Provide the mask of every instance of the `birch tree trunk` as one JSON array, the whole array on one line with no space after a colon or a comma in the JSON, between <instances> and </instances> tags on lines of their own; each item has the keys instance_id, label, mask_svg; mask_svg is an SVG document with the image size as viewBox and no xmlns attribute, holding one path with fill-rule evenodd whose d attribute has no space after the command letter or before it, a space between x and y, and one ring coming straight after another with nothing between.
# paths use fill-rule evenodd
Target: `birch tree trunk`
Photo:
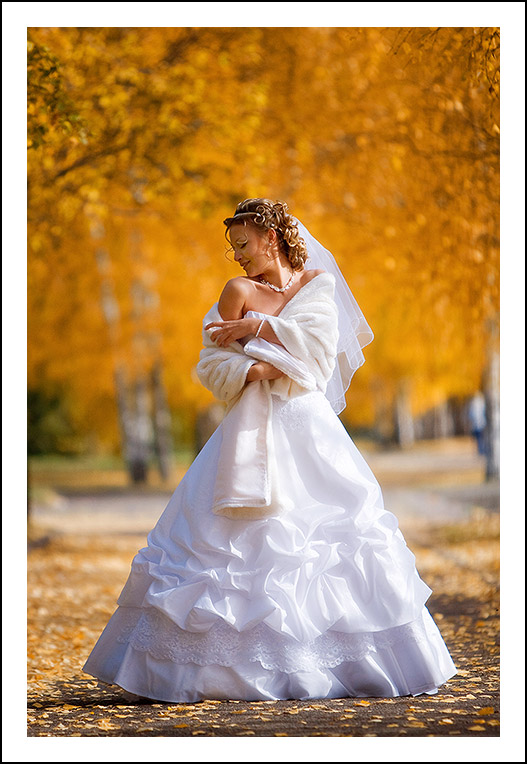
<instances>
[{"instance_id":1,"label":"birch tree trunk","mask_svg":"<svg viewBox=\"0 0 527 764\"><path fill-rule=\"evenodd\" d=\"M448 437L454 434L454 423L450 406L448 401L446 400L434 408L434 438L443 438Z\"/></svg>"},{"instance_id":2,"label":"birch tree trunk","mask_svg":"<svg viewBox=\"0 0 527 764\"><path fill-rule=\"evenodd\" d=\"M149 447L148 442L149 433L148 393L144 380L139 379L137 383L130 388L123 365L119 360L119 346L121 337L120 322L121 318L119 306L111 278L111 265L109 251L101 244L96 251L96 261L101 280L101 307L108 329L110 341L114 354L114 372L115 390L121 439L121 449L131 480L135 483L145 482L147 476ZM98 242L104 239L105 231L103 223L92 214L90 222L90 236Z\"/></svg>"},{"instance_id":3,"label":"birch tree trunk","mask_svg":"<svg viewBox=\"0 0 527 764\"><path fill-rule=\"evenodd\" d=\"M115 382L124 459L132 482L136 484L146 482L148 475L148 465L150 454L152 435L152 431L149 408L148 390L145 379L136 380L131 386L125 379L122 370L118 369L115 373Z\"/></svg>"},{"instance_id":4,"label":"birch tree trunk","mask_svg":"<svg viewBox=\"0 0 527 764\"><path fill-rule=\"evenodd\" d=\"M375 425L374 425L376 434L379 440L382 444L386 444L394 439L394 423L393 410L391 396L386 389L386 385L380 377L375 377L372 381L371 388L374 399Z\"/></svg>"},{"instance_id":5,"label":"birch tree trunk","mask_svg":"<svg viewBox=\"0 0 527 764\"><path fill-rule=\"evenodd\" d=\"M395 417L397 442L401 448L409 448L415 443L415 434L413 417L411 407L411 396L410 379L404 379L399 381L395 404Z\"/></svg>"},{"instance_id":6,"label":"birch tree trunk","mask_svg":"<svg viewBox=\"0 0 527 764\"><path fill-rule=\"evenodd\" d=\"M154 451L162 480L167 481L170 475L170 458L172 450L171 419L162 378L161 362L157 361L154 365L151 374L153 401L153 425L154 435L153 439Z\"/></svg>"}]
</instances>

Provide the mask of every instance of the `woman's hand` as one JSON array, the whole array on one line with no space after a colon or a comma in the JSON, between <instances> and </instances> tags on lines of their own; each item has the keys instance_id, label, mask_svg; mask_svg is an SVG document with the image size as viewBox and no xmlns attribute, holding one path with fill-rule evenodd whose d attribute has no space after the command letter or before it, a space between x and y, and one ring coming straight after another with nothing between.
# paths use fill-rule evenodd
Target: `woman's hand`
<instances>
[{"instance_id":1,"label":"woman's hand","mask_svg":"<svg viewBox=\"0 0 527 764\"><path fill-rule=\"evenodd\" d=\"M229 345L233 342L248 335L256 333L260 321L256 318L243 318L234 320L212 322L205 326L206 330L213 327L218 327L217 331L211 333L210 337L219 347L225 347Z\"/></svg>"},{"instance_id":2,"label":"woman's hand","mask_svg":"<svg viewBox=\"0 0 527 764\"><path fill-rule=\"evenodd\" d=\"M271 380L280 378L287 375L268 362L262 361L258 361L257 363L252 365L249 370L246 379L247 382L249 382L266 379Z\"/></svg>"}]
</instances>

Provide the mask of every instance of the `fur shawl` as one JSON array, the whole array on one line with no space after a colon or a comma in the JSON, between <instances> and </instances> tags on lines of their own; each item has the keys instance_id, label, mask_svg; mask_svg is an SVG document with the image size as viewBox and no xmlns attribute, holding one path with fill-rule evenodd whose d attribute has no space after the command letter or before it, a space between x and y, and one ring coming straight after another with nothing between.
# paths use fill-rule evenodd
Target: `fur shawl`
<instances>
[{"instance_id":1,"label":"fur shawl","mask_svg":"<svg viewBox=\"0 0 527 764\"><path fill-rule=\"evenodd\" d=\"M298 291L277 316L253 313L264 316L283 346L257 338L250 339L246 344L236 341L224 348L218 346L209 338L214 329L204 330L207 324L222 320L216 302L203 319L202 332L203 346L196 372L201 382L219 400L233 404L243 390L249 368L258 360L268 361L285 373L286 377L270 381L271 390L282 398L292 397L297 394L318 389L324 391L334 369L338 336L338 314L333 298L335 280L331 274L322 273L312 279Z\"/></svg>"}]
</instances>

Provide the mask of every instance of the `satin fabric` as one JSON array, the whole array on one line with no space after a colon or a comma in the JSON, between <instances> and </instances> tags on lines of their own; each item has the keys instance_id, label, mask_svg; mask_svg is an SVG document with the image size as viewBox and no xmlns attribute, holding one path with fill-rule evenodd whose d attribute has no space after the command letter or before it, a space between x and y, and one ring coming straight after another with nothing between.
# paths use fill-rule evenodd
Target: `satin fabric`
<instances>
[{"instance_id":1,"label":"satin fabric","mask_svg":"<svg viewBox=\"0 0 527 764\"><path fill-rule=\"evenodd\" d=\"M223 433L222 422L185 474L143 548L136 554L116 609L85 664L84 671L108 683L114 683L135 694L167 702L194 702L205 698L254 700L347 697L387 697L437 692L437 688L456 673L454 662L425 604L432 592L416 571L414 555L407 546L394 515L385 509L379 484L323 393L315 390L288 400L272 395L272 432L280 491L288 508L276 516L254 519L232 519L212 512Z\"/></svg>"},{"instance_id":2,"label":"satin fabric","mask_svg":"<svg viewBox=\"0 0 527 764\"><path fill-rule=\"evenodd\" d=\"M291 508L285 492L281 490L279 471L277 467L272 423L273 419L273 404L272 387L268 380L246 383L234 406L228 410L222 423L222 437L217 467L212 509L213 513L233 518L251 519L272 516ZM282 346L259 338L245 337L239 341L244 353L252 359L270 363L301 384L308 390L316 390L316 380L304 363L293 356ZM249 310L246 317L271 318L266 314ZM287 399L281 390L277 396Z\"/></svg>"},{"instance_id":3,"label":"satin fabric","mask_svg":"<svg viewBox=\"0 0 527 764\"><path fill-rule=\"evenodd\" d=\"M212 511L216 514L234 518L252 519L276 514L281 510L279 499L280 494L277 484L277 470L274 451L272 423L272 398L268 382L264 380L248 383L236 405L227 413L222 423L222 439L216 472L216 479L212 507Z\"/></svg>"}]
</instances>

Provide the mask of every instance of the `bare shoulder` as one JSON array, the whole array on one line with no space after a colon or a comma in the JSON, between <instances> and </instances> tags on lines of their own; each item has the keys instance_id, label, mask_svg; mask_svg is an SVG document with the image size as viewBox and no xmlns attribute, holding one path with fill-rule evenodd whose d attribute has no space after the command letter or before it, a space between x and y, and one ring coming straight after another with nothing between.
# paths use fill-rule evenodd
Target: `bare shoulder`
<instances>
[{"instance_id":1,"label":"bare shoulder","mask_svg":"<svg viewBox=\"0 0 527 764\"><path fill-rule=\"evenodd\" d=\"M246 277L240 276L238 277L234 277L227 281L220 296L220 303L231 302L237 303L245 301L251 289L251 282Z\"/></svg>"},{"instance_id":2,"label":"bare shoulder","mask_svg":"<svg viewBox=\"0 0 527 764\"><path fill-rule=\"evenodd\" d=\"M219 299L218 304L219 311L224 320L230 320L237 319L242 317L249 286L247 283L248 279L243 277L235 277L226 282Z\"/></svg>"},{"instance_id":3,"label":"bare shoulder","mask_svg":"<svg viewBox=\"0 0 527 764\"><path fill-rule=\"evenodd\" d=\"M319 275L320 275L327 272L321 269L310 269L305 272L305 275L306 283L314 278Z\"/></svg>"},{"instance_id":4,"label":"bare shoulder","mask_svg":"<svg viewBox=\"0 0 527 764\"><path fill-rule=\"evenodd\" d=\"M247 277L242 276L238 276L232 278L227 281L223 289L222 294L231 295L237 295L246 294L249 286Z\"/></svg>"}]
</instances>

